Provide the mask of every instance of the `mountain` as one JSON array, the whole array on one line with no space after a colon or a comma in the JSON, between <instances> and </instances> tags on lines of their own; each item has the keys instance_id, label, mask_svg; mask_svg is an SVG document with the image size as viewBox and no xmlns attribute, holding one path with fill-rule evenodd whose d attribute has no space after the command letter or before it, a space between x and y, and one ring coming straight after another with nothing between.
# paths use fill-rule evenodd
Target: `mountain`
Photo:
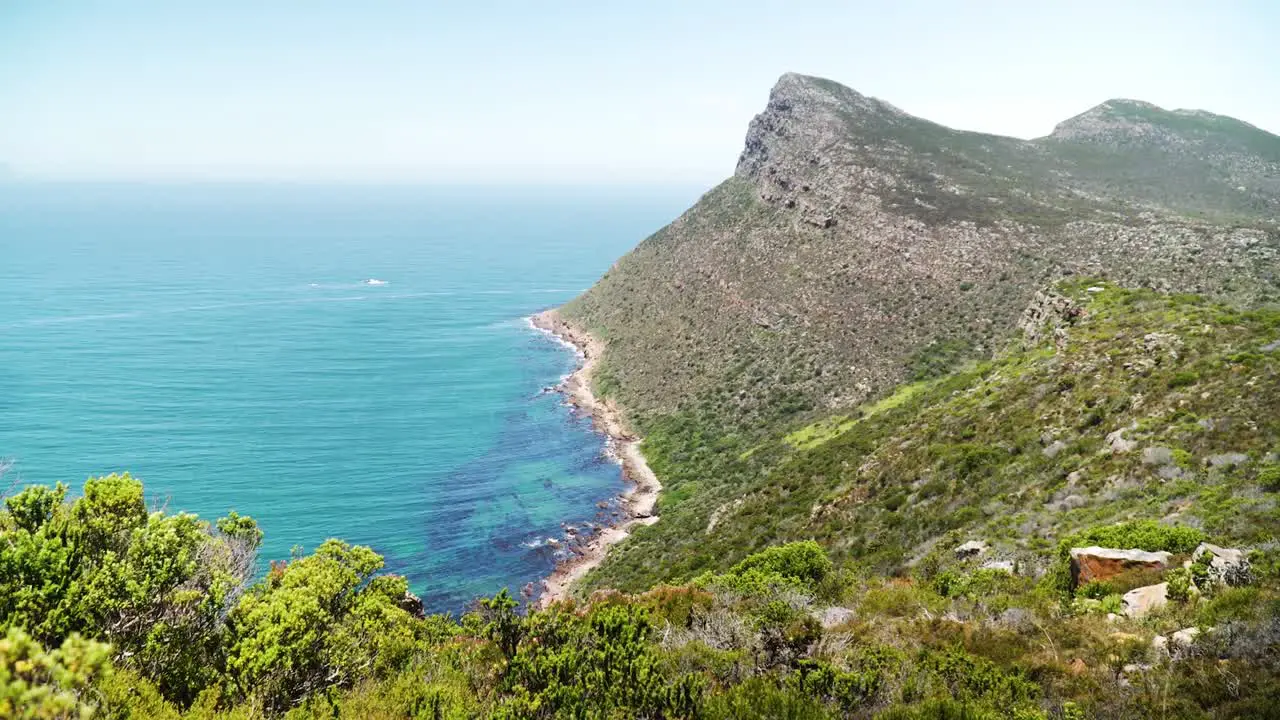
<instances>
[{"instance_id":1,"label":"mountain","mask_svg":"<svg viewBox=\"0 0 1280 720\"><path fill-rule=\"evenodd\" d=\"M880 395L901 380L951 358L985 356L1001 341L1036 291L1058 277L1077 275L1108 277L1122 284L1213 295L1248 302L1280 298L1280 139L1237 121L1203 113L1171 112L1126 101L1112 101L1061 124L1050 137L1032 141L952 130L826 80L790 74L778 81L765 110L751 122L736 173L671 224L643 242L563 312L608 340L611 350L606 373L638 423L688 406L699 393L719 392L745 426L780 403L790 410L847 407Z\"/></svg>"},{"instance_id":2,"label":"mountain","mask_svg":"<svg viewBox=\"0 0 1280 720\"><path fill-rule=\"evenodd\" d=\"M808 523L822 493L835 492L842 482L798 471L785 437L826 422L838 427L901 392L902 383L927 382L1007 348L1025 311L1043 291L1070 277L1169 294L1196 294L1247 308L1280 300L1280 139L1239 121L1198 111L1166 111L1137 101L1110 101L1059 125L1050 136L1030 141L948 129L829 81L791 74L778 81L765 110L751 122L736 172L675 221L644 241L561 313L608 342L596 379L597 390L624 407L666 489L658 507L664 521L640 530L591 576L590 585L638 588L720 567L772 542L829 532ZM755 506L755 533L729 537L725 514L752 506L751 489L778 484L809 489L803 508L772 497L773 515ZM852 454L835 464L856 467L866 458ZM1111 433L1116 417L1096 421ZM896 559L910 558L914 547L903 546Z\"/></svg>"}]
</instances>

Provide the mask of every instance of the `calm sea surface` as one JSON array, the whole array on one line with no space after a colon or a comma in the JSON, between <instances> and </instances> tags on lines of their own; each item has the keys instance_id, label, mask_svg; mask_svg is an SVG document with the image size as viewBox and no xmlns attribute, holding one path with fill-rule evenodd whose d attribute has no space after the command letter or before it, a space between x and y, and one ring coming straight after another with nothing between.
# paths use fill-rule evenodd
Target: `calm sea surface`
<instances>
[{"instance_id":1,"label":"calm sea surface","mask_svg":"<svg viewBox=\"0 0 1280 720\"><path fill-rule=\"evenodd\" d=\"M524 316L568 300L589 286L617 258L692 202L690 191L476 190L222 186L126 187L44 185L0 187L0 456L14 463L1 485L67 481L76 491L88 476L127 470L144 481L152 504L214 518L231 509L256 517L267 534L262 559L286 558L294 545L309 550L328 536L373 546L436 610L455 610L477 595L520 586L547 574L555 560L544 539L598 516L597 504L620 491L619 469L602 456L602 440L544 389L573 368L573 353L524 325Z\"/></svg>"}]
</instances>

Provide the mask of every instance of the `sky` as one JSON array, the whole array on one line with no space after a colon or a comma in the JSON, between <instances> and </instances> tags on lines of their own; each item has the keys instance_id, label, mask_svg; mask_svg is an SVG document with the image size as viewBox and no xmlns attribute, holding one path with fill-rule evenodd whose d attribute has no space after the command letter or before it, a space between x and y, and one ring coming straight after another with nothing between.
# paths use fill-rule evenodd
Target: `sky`
<instances>
[{"instance_id":1,"label":"sky","mask_svg":"<svg viewBox=\"0 0 1280 720\"><path fill-rule=\"evenodd\" d=\"M1129 0L921 2L869 2L729 0L564 1L224 0L197 2L102 0L0 0L0 167L0 174L44 179L587 184L711 184L732 173L750 119L763 108L776 78L788 70L826 77L945 125L1028 138L1048 134L1054 124L1112 97L1137 98L1171 108L1204 108L1280 133L1280 4L1264 0L1207 2Z\"/></svg>"}]
</instances>

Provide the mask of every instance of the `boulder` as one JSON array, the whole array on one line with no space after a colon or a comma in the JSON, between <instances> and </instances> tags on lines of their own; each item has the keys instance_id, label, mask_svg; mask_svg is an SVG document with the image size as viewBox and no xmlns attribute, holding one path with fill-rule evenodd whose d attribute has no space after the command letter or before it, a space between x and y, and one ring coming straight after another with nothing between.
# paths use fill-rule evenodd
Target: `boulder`
<instances>
[{"instance_id":1,"label":"boulder","mask_svg":"<svg viewBox=\"0 0 1280 720\"><path fill-rule=\"evenodd\" d=\"M1005 560L991 560L981 564L981 569L998 570L1006 572L1013 575L1015 571L1015 565L1013 561Z\"/></svg>"},{"instance_id":2,"label":"boulder","mask_svg":"<svg viewBox=\"0 0 1280 720\"><path fill-rule=\"evenodd\" d=\"M1175 632L1168 636L1157 636L1152 640L1152 645L1159 655L1171 657L1176 659L1194 644L1195 640L1201 633L1200 628L1190 627Z\"/></svg>"},{"instance_id":3,"label":"boulder","mask_svg":"<svg viewBox=\"0 0 1280 720\"><path fill-rule=\"evenodd\" d=\"M1250 584L1253 579L1251 567L1245 550L1230 548L1224 548L1207 543L1203 543L1197 547L1192 556L1192 562L1202 561L1202 556L1207 553L1212 556L1208 569L1210 580L1216 584L1230 586L1238 586Z\"/></svg>"},{"instance_id":4,"label":"boulder","mask_svg":"<svg viewBox=\"0 0 1280 720\"><path fill-rule=\"evenodd\" d=\"M1153 611L1166 605L1168 601L1168 583L1159 583L1159 584L1137 588L1126 593L1122 597L1125 615L1131 618L1141 618Z\"/></svg>"},{"instance_id":5,"label":"boulder","mask_svg":"<svg viewBox=\"0 0 1280 720\"><path fill-rule=\"evenodd\" d=\"M977 556L987 551L989 546L985 541L975 540L971 540L953 549L957 558L963 559Z\"/></svg>"},{"instance_id":6,"label":"boulder","mask_svg":"<svg viewBox=\"0 0 1280 720\"><path fill-rule=\"evenodd\" d=\"M1172 556L1167 552L1151 552L1135 549L1115 549L1092 546L1070 549L1070 567L1073 586L1077 586L1091 581L1108 579L1129 570L1138 569L1147 569L1162 570L1167 568Z\"/></svg>"},{"instance_id":7,"label":"boulder","mask_svg":"<svg viewBox=\"0 0 1280 720\"><path fill-rule=\"evenodd\" d=\"M1172 634L1169 639L1169 643L1172 647L1179 648L1187 648L1194 644L1195 640L1201 633L1200 629L1196 627L1187 627Z\"/></svg>"}]
</instances>

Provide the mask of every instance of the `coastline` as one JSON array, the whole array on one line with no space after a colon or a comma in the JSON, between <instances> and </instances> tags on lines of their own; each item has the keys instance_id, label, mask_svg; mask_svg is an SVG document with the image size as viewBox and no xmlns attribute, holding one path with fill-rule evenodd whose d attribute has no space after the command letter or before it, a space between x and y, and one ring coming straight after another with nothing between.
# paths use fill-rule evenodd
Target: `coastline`
<instances>
[{"instance_id":1,"label":"coastline","mask_svg":"<svg viewBox=\"0 0 1280 720\"><path fill-rule=\"evenodd\" d=\"M627 429L620 411L613 403L598 399L592 391L592 377L605 348L604 342L566 320L553 308L528 318L531 325L576 348L582 357L582 364L554 389L565 396L570 405L590 415L594 428L608 439L610 452L620 465L623 479L627 486L620 496L626 518L596 534L589 542L576 548L576 555L559 562L553 572L543 580L537 606L542 607L569 598L572 585L604 560L610 546L627 537L636 525L651 525L660 519L653 513L661 483L646 462L640 450L640 439Z\"/></svg>"}]
</instances>

